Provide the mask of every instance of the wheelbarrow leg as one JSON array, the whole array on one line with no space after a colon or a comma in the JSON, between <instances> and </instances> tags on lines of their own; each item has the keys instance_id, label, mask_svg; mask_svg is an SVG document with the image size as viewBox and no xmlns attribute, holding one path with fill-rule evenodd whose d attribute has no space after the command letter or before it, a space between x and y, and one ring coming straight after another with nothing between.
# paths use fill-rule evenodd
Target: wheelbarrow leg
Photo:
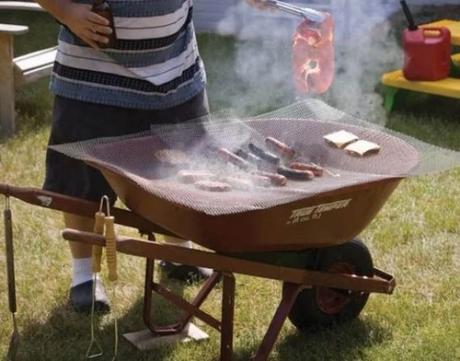
<instances>
[{"instance_id":1,"label":"wheelbarrow leg","mask_svg":"<svg viewBox=\"0 0 460 361\"><path fill-rule=\"evenodd\" d=\"M222 307L221 332L221 354L220 361L231 361L233 354L233 334L234 312L235 281L234 275L225 273L223 276L223 284Z\"/></svg>"},{"instance_id":2,"label":"wheelbarrow leg","mask_svg":"<svg viewBox=\"0 0 460 361\"><path fill-rule=\"evenodd\" d=\"M152 308L152 302L154 290L154 282L155 260L146 258L146 263L145 282L144 291L144 296L143 317L144 323L152 333L152 334L160 336L163 335L169 335L176 334L180 332L184 329L184 325L178 323L171 325L161 327L155 326L153 319L154 319L154 311ZM156 242L155 234L149 234L148 237L149 241Z\"/></svg>"},{"instance_id":3,"label":"wheelbarrow leg","mask_svg":"<svg viewBox=\"0 0 460 361\"><path fill-rule=\"evenodd\" d=\"M283 292L282 300L279 305L267 331L261 345L258 350L256 356L251 360L256 361L266 361L277 339L283 325L296 300L299 292L306 287L304 286L291 283L286 283Z\"/></svg>"},{"instance_id":4,"label":"wheelbarrow leg","mask_svg":"<svg viewBox=\"0 0 460 361\"><path fill-rule=\"evenodd\" d=\"M152 259L148 259L147 257L146 262L145 282L144 291L144 299L143 314L144 324L150 328L153 332L151 325L152 299L153 293L153 284L155 261ZM149 234L149 241L155 242L155 237L153 234Z\"/></svg>"}]
</instances>

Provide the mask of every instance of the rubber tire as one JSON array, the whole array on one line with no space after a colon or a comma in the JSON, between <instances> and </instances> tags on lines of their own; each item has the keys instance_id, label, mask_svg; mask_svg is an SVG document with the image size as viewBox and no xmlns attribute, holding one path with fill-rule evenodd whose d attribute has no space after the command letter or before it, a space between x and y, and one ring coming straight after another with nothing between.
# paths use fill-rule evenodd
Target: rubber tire
<instances>
[{"instance_id":1,"label":"rubber tire","mask_svg":"<svg viewBox=\"0 0 460 361\"><path fill-rule=\"evenodd\" d=\"M346 305L337 314L328 314L322 311L318 305L317 296L318 287L303 290L299 295L288 317L295 327L301 331L306 331L313 328L323 327L327 327L348 322L358 317L367 302L370 293L354 293L352 297ZM354 266L357 275L373 277L373 263L372 258L368 249L360 240L353 240L341 245L326 248L319 250L319 254L317 270L326 271L335 263L347 263Z\"/></svg>"}]
</instances>

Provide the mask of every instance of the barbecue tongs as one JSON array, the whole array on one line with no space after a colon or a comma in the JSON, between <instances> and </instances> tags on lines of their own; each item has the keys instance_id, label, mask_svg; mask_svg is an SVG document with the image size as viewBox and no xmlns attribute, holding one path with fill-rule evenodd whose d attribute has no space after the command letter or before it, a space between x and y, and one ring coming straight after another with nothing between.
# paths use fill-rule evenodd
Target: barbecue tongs
<instances>
[{"instance_id":1,"label":"barbecue tongs","mask_svg":"<svg viewBox=\"0 0 460 361\"><path fill-rule=\"evenodd\" d=\"M326 14L320 11L305 7L302 7L284 2L276 0L266 0L265 3L270 6L284 12L301 17L315 23L322 23L326 18Z\"/></svg>"}]
</instances>

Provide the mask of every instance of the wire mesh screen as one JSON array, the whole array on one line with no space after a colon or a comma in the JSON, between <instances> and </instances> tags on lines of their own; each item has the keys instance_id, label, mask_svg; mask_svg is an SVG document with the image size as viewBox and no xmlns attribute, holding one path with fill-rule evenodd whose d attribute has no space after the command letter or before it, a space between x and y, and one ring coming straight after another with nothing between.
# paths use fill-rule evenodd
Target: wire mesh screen
<instances>
[{"instance_id":1,"label":"wire mesh screen","mask_svg":"<svg viewBox=\"0 0 460 361\"><path fill-rule=\"evenodd\" d=\"M200 121L176 125L152 126L151 132L114 138L96 139L84 142L54 146L55 150L84 161L99 169L113 172L145 193L145 202L152 201L156 197L211 215L223 215L264 209L336 190L393 178L400 178L436 170L442 170L460 164L458 153L440 149L407 137L403 140L387 131L346 115L318 101L308 100L253 119L239 120ZM355 156L325 141L324 136L342 130L352 133L357 138L377 144L381 150L364 156ZM292 152L289 157L279 156L279 162L251 162L262 154L251 154L254 149L271 154L267 146L267 137L271 137L287 145ZM300 179L296 172L291 178L290 167L293 163L310 164L322 169L322 176ZM286 183L280 182L276 175L281 169L288 170ZM250 156L244 163L239 163L243 155ZM242 156L235 162L234 155Z\"/></svg>"}]
</instances>

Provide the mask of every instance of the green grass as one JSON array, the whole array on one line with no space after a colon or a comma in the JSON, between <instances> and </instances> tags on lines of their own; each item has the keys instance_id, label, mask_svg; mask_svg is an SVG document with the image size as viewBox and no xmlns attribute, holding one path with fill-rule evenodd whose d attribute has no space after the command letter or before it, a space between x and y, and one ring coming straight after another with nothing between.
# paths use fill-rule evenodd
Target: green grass
<instances>
[{"instance_id":1,"label":"green grass","mask_svg":"<svg viewBox=\"0 0 460 361\"><path fill-rule=\"evenodd\" d=\"M301 335L287 322L283 329L271 359L284 361L311 360L452 361L460 359L460 228L460 169L436 175L420 177L403 182L376 219L362 236L371 250L376 265L396 276L398 284L394 296L372 295L359 319L341 327ZM89 318L73 314L67 304L70 272L68 248L59 233L63 225L59 214L13 200L18 296L18 319L21 336L19 360L82 360L89 342ZM13 138L0 143L0 181L16 185L40 187L44 172L43 165L51 114L51 99L45 80L27 87L18 94L18 134ZM395 112L384 120L389 127L437 144L460 150L460 108L457 102L430 97L413 97L410 101L398 105ZM247 360L257 349L279 299L281 283L238 275L235 328L235 342L236 360ZM231 96L254 90L222 68L232 69L236 44L232 39L213 36L201 36L200 43L210 79L209 94L213 111L225 108L240 114L256 114L287 103L293 99L275 94L269 103L250 107L250 99L243 99L239 108ZM141 317L144 261L121 255L115 307L121 333L143 329ZM143 353L137 351L124 341L120 343L119 360L212 360L218 358L219 335L208 327L202 326L212 337L205 343L176 346ZM4 243L0 242L0 357L4 358L12 329L7 306ZM110 315L98 319L98 328L108 359L113 342L113 319ZM49 23L50 32L33 39L24 35L18 39L18 53L32 50L38 41L48 44L54 36L55 24ZM157 301L161 323L174 320L175 313L172 307ZM218 316L220 306L220 289L205 303L205 309ZM174 287L188 297L197 291L197 286L188 286L182 289L175 283ZM135 234L123 228L120 233ZM273 87L264 91L276 93Z\"/></svg>"}]
</instances>

